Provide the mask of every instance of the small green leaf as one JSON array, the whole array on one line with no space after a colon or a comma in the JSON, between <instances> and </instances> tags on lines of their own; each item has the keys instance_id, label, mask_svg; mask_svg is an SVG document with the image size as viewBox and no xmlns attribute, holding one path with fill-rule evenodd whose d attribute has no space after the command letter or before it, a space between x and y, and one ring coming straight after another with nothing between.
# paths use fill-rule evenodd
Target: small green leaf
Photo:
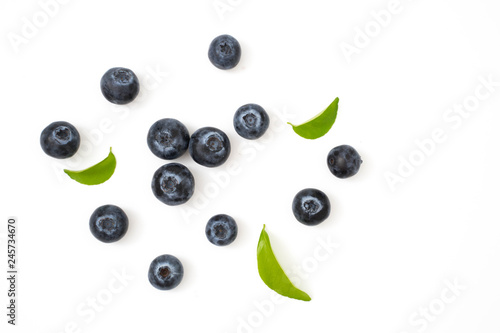
<instances>
[{"instance_id":1,"label":"small green leaf","mask_svg":"<svg viewBox=\"0 0 500 333\"><path fill-rule=\"evenodd\" d=\"M277 293L290 298L306 301L310 301L311 299L309 295L295 287L282 269L273 252L267 232L265 230L265 224L260 236L257 251L257 257L259 274L261 278L268 287L277 292Z\"/></svg>"},{"instance_id":2,"label":"small green leaf","mask_svg":"<svg viewBox=\"0 0 500 333\"><path fill-rule=\"evenodd\" d=\"M326 109L311 119L304 123L300 125L294 125L288 122L292 127L295 132L300 136L307 139L316 139L325 135L331 128L335 122L337 115L338 108L339 98L336 98Z\"/></svg>"},{"instance_id":3,"label":"small green leaf","mask_svg":"<svg viewBox=\"0 0 500 333\"><path fill-rule=\"evenodd\" d=\"M102 161L95 165L84 170L78 171L72 171L65 169L64 171L69 177L78 182L87 185L95 185L103 183L109 179L113 174L115 170L116 166L116 159L110 147L110 152L108 156Z\"/></svg>"}]
</instances>

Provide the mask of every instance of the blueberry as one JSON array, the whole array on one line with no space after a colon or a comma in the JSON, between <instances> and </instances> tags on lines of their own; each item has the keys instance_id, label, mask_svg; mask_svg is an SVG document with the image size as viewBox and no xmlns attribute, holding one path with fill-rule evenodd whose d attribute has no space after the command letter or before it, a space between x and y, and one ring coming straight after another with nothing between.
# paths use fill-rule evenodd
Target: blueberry
<instances>
[{"instance_id":1,"label":"blueberry","mask_svg":"<svg viewBox=\"0 0 500 333\"><path fill-rule=\"evenodd\" d=\"M220 214L212 217L207 223L205 231L207 239L213 244L219 246L225 246L231 244L235 239L237 235L238 231L237 225L234 219L230 216L224 214Z\"/></svg>"},{"instance_id":2,"label":"blueberry","mask_svg":"<svg viewBox=\"0 0 500 333\"><path fill-rule=\"evenodd\" d=\"M256 139L260 137L265 133L269 126L269 117L266 111L260 106L256 104L247 104L240 107L236 112L233 119L233 124L236 131L240 136L246 139L252 140Z\"/></svg>"},{"instance_id":3,"label":"blueberry","mask_svg":"<svg viewBox=\"0 0 500 333\"><path fill-rule=\"evenodd\" d=\"M239 42L233 37L229 35L221 35L213 39L209 47L208 55L209 59L214 66L220 69L226 70L234 68L238 64L240 60L241 54L241 48Z\"/></svg>"},{"instance_id":4,"label":"blueberry","mask_svg":"<svg viewBox=\"0 0 500 333\"><path fill-rule=\"evenodd\" d=\"M162 290L168 290L172 289L176 287L181 283L184 273L183 266L179 259L172 255L165 254L157 257L151 262L148 273L148 278L153 287Z\"/></svg>"},{"instance_id":5,"label":"blueberry","mask_svg":"<svg viewBox=\"0 0 500 333\"><path fill-rule=\"evenodd\" d=\"M91 233L99 240L105 243L111 243L119 240L126 234L128 227L128 218L124 211L121 208L114 205L105 205L96 209L90 217L89 224Z\"/></svg>"},{"instance_id":6,"label":"blueberry","mask_svg":"<svg viewBox=\"0 0 500 333\"><path fill-rule=\"evenodd\" d=\"M187 128L182 123L175 119L166 118L157 121L150 127L147 138L147 143L152 153L158 157L163 159L170 160L177 158L184 154L187 151L190 137Z\"/></svg>"},{"instance_id":7,"label":"blueberry","mask_svg":"<svg viewBox=\"0 0 500 333\"><path fill-rule=\"evenodd\" d=\"M116 67L108 70L102 77L100 83L102 93L109 102L116 104L126 104L132 102L137 96L140 90L138 77L129 69L120 67Z\"/></svg>"},{"instance_id":8,"label":"blueberry","mask_svg":"<svg viewBox=\"0 0 500 333\"><path fill-rule=\"evenodd\" d=\"M305 225L312 226L316 225L327 219L330 213L330 202L326 194L318 189L308 188L297 193L293 200L292 207L293 212L297 220Z\"/></svg>"},{"instance_id":9,"label":"blueberry","mask_svg":"<svg viewBox=\"0 0 500 333\"><path fill-rule=\"evenodd\" d=\"M156 171L152 179L151 188L156 198L167 205L173 206L182 204L188 201L194 193L195 181L193 176L189 169L180 163L170 163L162 166Z\"/></svg>"},{"instance_id":10,"label":"blueberry","mask_svg":"<svg viewBox=\"0 0 500 333\"><path fill-rule=\"evenodd\" d=\"M209 127L205 127L200 129L199 129L192 134L189 144L189 152L194 161L199 164L208 167L216 167L222 165L228 158L230 154L231 148L229 139L225 133L217 128Z\"/></svg>"},{"instance_id":11,"label":"blueberry","mask_svg":"<svg viewBox=\"0 0 500 333\"><path fill-rule=\"evenodd\" d=\"M357 151L352 147L348 145L342 145L334 148L328 153L327 162L330 172L334 175L339 178L347 178L355 175L359 170L360 166L362 162L361 158Z\"/></svg>"},{"instance_id":12,"label":"blueberry","mask_svg":"<svg viewBox=\"0 0 500 333\"><path fill-rule=\"evenodd\" d=\"M40 138L40 143L43 150L49 156L60 159L68 158L74 155L77 151L80 145L80 136L76 128L68 122L60 121L50 123L42 132Z\"/></svg>"}]
</instances>

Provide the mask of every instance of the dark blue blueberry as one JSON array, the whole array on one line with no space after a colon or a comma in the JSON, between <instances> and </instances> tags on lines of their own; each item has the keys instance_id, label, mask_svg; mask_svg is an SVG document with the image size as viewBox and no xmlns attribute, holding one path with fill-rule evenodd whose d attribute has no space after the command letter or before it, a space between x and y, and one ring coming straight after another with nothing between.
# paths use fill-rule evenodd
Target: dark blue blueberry
<instances>
[{"instance_id":1,"label":"dark blue blueberry","mask_svg":"<svg viewBox=\"0 0 500 333\"><path fill-rule=\"evenodd\" d=\"M152 179L151 188L156 198L167 205L173 206L182 204L188 201L194 193L195 181L193 176L189 169L183 165L178 163L170 163L162 166L156 171Z\"/></svg>"},{"instance_id":2,"label":"dark blue blueberry","mask_svg":"<svg viewBox=\"0 0 500 333\"><path fill-rule=\"evenodd\" d=\"M108 70L102 77L100 83L102 93L109 102L116 104L126 104L132 102L137 96L140 90L139 81L136 75L129 69L120 67L116 67Z\"/></svg>"},{"instance_id":3,"label":"dark blue blueberry","mask_svg":"<svg viewBox=\"0 0 500 333\"><path fill-rule=\"evenodd\" d=\"M42 132L40 138L40 143L43 150L49 156L60 159L68 158L74 155L77 151L80 145L80 136L76 128L68 122L60 121L50 123Z\"/></svg>"},{"instance_id":4,"label":"dark blue blueberry","mask_svg":"<svg viewBox=\"0 0 500 333\"><path fill-rule=\"evenodd\" d=\"M183 266L179 259L172 255L165 254L157 257L151 262L148 273L148 278L152 286L160 290L168 290L172 289L176 287L181 283L184 273Z\"/></svg>"},{"instance_id":5,"label":"dark blue blueberry","mask_svg":"<svg viewBox=\"0 0 500 333\"><path fill-rule=\"evenodd\" d=\"M205 127L200 129L199 129L192 134L189 144L189 152L194 161L199 164L208 167L216 167L222 165L228 158L230 154L231 148L229 139L225 133L217 128L209 127Z\"/></svg>"},{"instance_id":6,"label":"dark blue blueberry","mask_svg":"<svg viewBox=\"0 0 500 333\"><path fill-rule=\"evenodd\" d=\"M224 214L220 214L212 217L207 223L205 232L208 240L213 244L219 246L223 246L231 244L235 239L237 235L238 231L237 225L234 219L230 216Z\"/></svg>"},{"instance_id":7,"label":"dark blue blueberry","mask_svg":"<svg viewBox=\"0 0 500 333\"><path fill-rule=\"evenodd\" d=\"M317 225L327 219L330 213L330 202L326 194L318 189L308 188L297 193L293 200L292 207L294 215L298 221L306 225L311 226Z\"/></svg>"},{"instance_id":8,"label":"dark blue blueberry","mask_svg":"<svg viewBox=\"0 0 500 333\"><path fill-rule=\"evenodd\" d=\"M182 155L187 151L190 137L187 128L182 123L175 119L166 118L157 121L150 127L147 138L147 141L149 148L154 155L163 159L170 160L180 157Z\"/></svg>"},{"instance_id":9,"label":"dark blue blueberry","mask_svg":"<svg viewBox=\"0 0 500 333\"><path fill-rule=\"evenodd\" d=\"M214 39L211 43L209 47L208 55L209 59L214 66L220 69L226 70L234 68L238 64L240 60L241 54L241 48L239 42L233 37L229 35L220 35Z\"/></svg>"},{"instance_id":10,"label":"dark blue blueberry","mask_svg":"<svg viewBox=\"0 0 500 333\"><path fill-rule=\"evenodd\" d=\"M334 148L329 152L327 159L328 168L332 174L339 178L347 178L355 175L359 170L360 166L362 162L361 158L357 151L352 147L348 145L342 145Z\"/></svg>"},{"instance_id":11,"label":"dark blue blueberry","mask_svg":"<svg viewBox=\"0 0 500 333\"><path fill-rule=\"evenodd\" d=\"M119 207L112 205L105 205L96 209L90 217L89 224L91 233L99 240L106 243L111 243L119 240L126 234L128 227L128 218L124 211Z\"/></svg>"},{"instance_id":12,"label":"dark blue blueberry","mask_svg":"<svg viewBox=\"0 0 500 333\"><path fill-rule=\"evenodd\" d=\"M247 104L240 107L236 112L233 119L233 124L236 131L240 136L246 139L252 140L256 139L260 137L265 133L269 126L270 121L267 112L260 106L256 104Z\"/></svg>"}]
</instances>

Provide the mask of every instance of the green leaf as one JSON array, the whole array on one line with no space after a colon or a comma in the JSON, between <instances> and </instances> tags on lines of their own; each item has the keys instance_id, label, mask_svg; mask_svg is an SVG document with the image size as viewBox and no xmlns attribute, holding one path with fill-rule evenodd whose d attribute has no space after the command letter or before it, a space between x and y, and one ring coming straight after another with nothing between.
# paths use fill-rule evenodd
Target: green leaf
<instances>
[{"instance_id":1,"label":"green leaf","mask_svg":"<svg viewBox=\"0 0 500 333\"><path fill-rule=\"evenodd\" d=\"M325 135L331 128L335 122L337 115L338 108L339 98L336 98L326 109L311 119L304 123L300 125L294 125L288 122L292 127L295 132L300 136L307 139L316 139Z\"/></svg>"},{"instance_id":2,"label":"green leaf","mask_svg":"<svg viewBox=\"0 0 500 333\"><path fill-rule=\"evenodd\" d=\"M309 295L295 287L282 269L273 252L267 232L265 230L265 225L264 225L259 241L257 251L257 257L259 274L261 278L268 287L277 292L277 293L290 298L306 301L310 301L311 299Z\"/></svg>"},{"instance_id":3,"label":"green leaf","mask_svg":"<svg viewBox=\"0 0 500 333\"><path fill-rule=\"evenodd\" d=\"M102 161L93 166L81 171L71 171L64 168L64 171L69 177L78 182L87 185L95 185L103 183L109 179L113 174L115 170L116 166L116 159L110 147L110 152L108 156Z\"/></svg>"}]
</instances>

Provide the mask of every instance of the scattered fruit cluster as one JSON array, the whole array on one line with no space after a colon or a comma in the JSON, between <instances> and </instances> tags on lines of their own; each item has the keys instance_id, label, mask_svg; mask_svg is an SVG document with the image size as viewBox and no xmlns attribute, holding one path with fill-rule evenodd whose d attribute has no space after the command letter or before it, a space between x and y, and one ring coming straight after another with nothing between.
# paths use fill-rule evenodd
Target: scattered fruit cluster
<instances>
[{"instance_id":1,"label":"scattered fruit cluster","mask_svg":"<svg viewBox=\"0 0 500 333\"><path fill-rule=\"evenodd\" d=\"M157 121L151 126L147 134L147 145L154 155L165 160L173 160L181 156L187 151L195 162L206 167L217 167L226 162L231 152L231 145L228 137L222 130L212 127L204 127L197 130L191 135L186 127L180 121L170 118L165 118ZM166 205L173 206L184 204L193 196L195 188L195 178L187 167L179 163L172 162L162 166L154 173L151 183L152 192L157 199ZM77 152L80 144L80 136L76 128L67 122L59 121L50 124L41 132L40 143L43 150L47 155L56 158L69 158ZM121 239L127 231L129 222L126 214L121 208L113 205L104 205L95 210L89 220L90 232L99 240L106 243L116 242ZM137 77L130 69L117 67L108 70L101 79L100 85L103 96L111 103L122 105L132 102L138 96L140 85ZM317 189L307 188L297 193L293 199L292 210L295 217L300 223L309 226L319 225L330 216L330 201L325 193ZM236 133L244 139L255 140L263 136L270 124L270 119L265 109L256 104L245 104L234 113L233 123ZM165 254L157 257L151 263L148 275L150 283L156 288L163 290L175 288L181 281L184 273L182 263L174 256ZM222 35L215 38L209 46L208 58L215 67L225 70L233 68L238 64L241 56L241 46L233 36ZM339 178L346 178L356 175L362 162L359 154L351 146L343 145L334 148L328 153L327 164L332 174ZM237 223L230 215L218 214L209 219L205 231L208 241L217 246L226 246L234 241L238 233ZM338 97L325 111L308 122L297 126L292 125L296 133L311 140L326 134L335 121L338 105ZM92 169L94 180L78 179L78 172L64 170L74 179L88 185L98 184L108 179L114 171L116 160L111 152L109 157L97 165L81 172ZM259 248L264 250L258 256L269 256L266 260L274 265L272 269L281 269L272 252L267 234L263 229L264 242L259 244ZM310 297L292 286L285 274L282 281L288 281L285 289L297 294L304 300ZM95 173L106 173L106 177L95 177ZM262 278L272 289L274 284ZM259 271L262 275L259 261Z\"/></svg>"}]
</instances>

